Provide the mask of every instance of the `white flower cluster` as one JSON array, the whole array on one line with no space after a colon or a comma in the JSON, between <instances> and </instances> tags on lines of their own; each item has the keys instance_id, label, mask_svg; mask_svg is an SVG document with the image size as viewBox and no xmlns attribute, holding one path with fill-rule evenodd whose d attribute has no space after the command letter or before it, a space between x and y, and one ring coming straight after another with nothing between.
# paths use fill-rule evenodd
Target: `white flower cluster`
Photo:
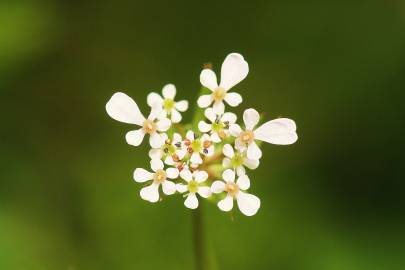
<instances>
[{"instance_id":1,"label":"white flower cluster","mask_svg":"<svg viewBox=\"0 0 405 270\"><path fill-rule=\"evenodd\" d=\"M246 173L245 167L251 169L257 169L262 152L256 141L260 141L282 145L293 144L297 139L295 121L285 118L281 118L265 122L256 128L261 119L259 113L254 109L248 109L243 112L244 129L236 123L238 117L233 113L225 111L225 103L232 107L236 107L242 102L242 98L239 94L228 91L234 86L244 79L247 75L249 70L248 64L240 54L232 53L227 56L222 65L221 72L221 81L218 85L215 73L210 69L205 69L201 72L200 81L203 86L209 89L212 93L200 96L197 103L200 108L206 108L204 112L206 120L202 119L198 123L198 130L192 131L190 126L182 126L178 124L182 118L180 112L185 112L188 108L188 101L175 101L176 89L171 83L163 87L162 96L154 92L149 94L147 98L147 103L151 108L151 112L147 118L141 113L135 101L125 94L120 92L115 93L106 104L107 113L114 119L118 121L139 126L139 129L126 133L126 140L128 144L136 146L141 144L145 135L149 133L149 143L151 147L149 154L152 172L141 168L136 168L134 172L134 181L148 184L140 190L140 198L152 202L158 202L162 195L171 195L177 193L184 193L186 198L184 204L187 208L194 209L199 205L197 194L203 198L212 198L218 201L217 206L223 211L231 211L235 199L241 212L248 216L255 215L260 207L260 199L246 191L250 188L250 180ZM161 185L162 192L158 192Z\"/></svg>"}]
</instances>

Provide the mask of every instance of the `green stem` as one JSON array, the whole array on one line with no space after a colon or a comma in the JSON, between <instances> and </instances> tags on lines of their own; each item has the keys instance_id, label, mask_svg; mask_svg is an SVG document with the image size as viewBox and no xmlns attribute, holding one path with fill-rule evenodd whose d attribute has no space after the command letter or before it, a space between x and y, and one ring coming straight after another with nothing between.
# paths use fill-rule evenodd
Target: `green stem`
<instances>
[{"instance_id":1,"label":"green stem","mask_svg":"<svg viewBox=\"0 0 405 270\"><path fill-rule=\"evenodd\" d=\"M204 240L204 234L203 217L202 208L200 204L199 208L196 209L192 211L193 234L194 253L196 266L196 270L207 270L208 266L206 258L206 248Z\"/></svg>"}]
</instances>

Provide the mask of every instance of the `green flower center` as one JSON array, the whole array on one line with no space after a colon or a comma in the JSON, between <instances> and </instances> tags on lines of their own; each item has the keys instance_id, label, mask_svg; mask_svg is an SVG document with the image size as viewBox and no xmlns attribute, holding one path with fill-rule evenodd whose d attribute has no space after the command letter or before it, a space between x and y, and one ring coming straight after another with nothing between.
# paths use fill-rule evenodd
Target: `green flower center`
<instances>
[{"instance_id":1,"label":"green flower center","mask_svg":"<svg viewBox=\"0 0 405 270\"><path fill-rule=\"evenodd\" d=\"M200 140L197 139L195 140L191 143L191 147L194 153L195 152L200 152L202 148Z\"/></svg>"},{"instance_id":2,"label":"green flower center","mask_svg":"<svg viewBox=\"0 0 405 270\"><path fill-rule=\"evenodd\" d=\"M169 112L170 111L174 108L175 104L175 103L173 99L165 99L163 103L163 106L165 110Z\"/></svg>"},{"instance_id":3,"label":"green flower center","mask_svg":"<svg viewBox=\"0 0 405 270\"><path fill-rule=\"evenodd\" d=\"M220 132L224 127L224 124L221 122L216 122L212 123L212 130L216 132Z\"/></svg>"},{"instance_id":4,"label":"green flower center","mask_svg":"<svg viewBox=\"0 0 405 270\"><path fill-rule=\"evenodd\" d=\"M175 154L176 149L173 145L169 144L165 144L162 148L162 149L165 154L166 155L171 156Z\"/></svg>"},{"instance_id":5,"label":"green flower center","mask_svg":"<svg viewBox=\"0 0 405 270\"><path fill-rule=\"evenodd\" d=\"M235 153L235 154L231 159L231 165L234 167L238 167L243 165L245 158L243 154L239 153Z\"/></svg>"},{"instance_id":6,"label":"green flower center","mask_svg":"<svg viewBox=\"0 0 405 270\"><path fill-rule=\"evenodd\" d=\"M194 180L193 180L189 182L188 185L188 190L192 193L196 193L198 190L198 186L199 188L198 182Z\"/></svg>"}]
</instances>

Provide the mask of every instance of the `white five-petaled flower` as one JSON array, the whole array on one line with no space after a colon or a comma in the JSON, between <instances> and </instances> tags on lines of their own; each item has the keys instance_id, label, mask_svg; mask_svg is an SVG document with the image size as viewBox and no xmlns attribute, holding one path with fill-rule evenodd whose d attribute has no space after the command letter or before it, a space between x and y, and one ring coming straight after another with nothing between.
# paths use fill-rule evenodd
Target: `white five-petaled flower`
<instances>
[{"instance_id":1,"label":"white five-petaled flower","mask_svg":"<svg viewBox=\"0 0 405 270\"><path fill-rule=\"evenodd\" d=\"M235 183L235 172L230 169L224 171L222 176L224 181L216 180L212 185L210 190L214 193L218 193L225 192L227 193L226 197L222 200L218 202L218 206L220 210L225 211L230 211L233 207L233 200L236 199L239 208L242 213L247 216L251 216L257 213L257 212L260 207L260 199L253 195L245 192L250 186L250 181L247 175L240 175Z\"/></svg>"},{"instance_id":2,"label":"white five-petaled flower","mask_svg":"<svg viewBox=\"0 0 405 270\"><path fill-rule=\"evenodd\" d=\"M184 204L187 208L194 209L198 207L199 203L196 195L197 193L204 198L208 198L211 194L210 187L201 185L206 181L208 177L207 172L203 171L195 171L192 173L187 169L185 169L180 172L180 177L185 180L188 184L177 184L176 186L178 192L183 193L188 191L187 197Z\"/></svg>"},{"instance_id":3,"label":"white five-petaled flower","mask_svg":"<svg viewBox=\"0 0 405 270\"><path fill-rule=\"evenodd\" d=\"M247 148L247 158L254 160L260 159L262 155L262 152L259 147L254 141L257 140L279 145L286 145L294 143L298 138L296 131L296 126L293 120L286 118L281 118L269 121L263 124L254 130L260 119L259 113L253 109L248 109L244 111L243 118L246 129L243 131L237 123L230 126L230 131L233 136L237 137L235 141L235 146L237 149L244 150Z\"/></svg>"},{"instance_id":4,"label":"white five-petaled flower","mask_svg":"<svg viewBox=\"0 0 405 270\"><path fill-rule=\"evenodd\" d=\"M154 148L160 148L164 143L164 138L157 132L165 132L170 128L171 124L170 120L166 118L156 119L163 109L158 106L153 106L147 119L145 118L139 109L135 101L127 95L117 91L106 104L106 110L110 117L118 121L130 124L134 124L141 127L140 129L133 131L129 131L126 135L126 140L129 145L140 146L146 133L150 135L149 143Z\"/></svg>"},{"instance_id":5,"label":"white five-petaled flower","mask_svg":"<svg viewBox=\"0 0 405 270\"><path fill-rule=\"evenodd\" d=\"M163 159L165 164L169 165L173 165L177 162L181 161L183 159L187 152L186 148L183 142L182 143L182 138L180 134L174 132L172 139L169 139L166 133L163 133L162 136L164 140L164 145L159 148L152 148L149 152L149 157L152 159Z\"/></svg>"},{"instance_id":6,"label":"white five-petaled flower","mask_svg":"<svg viewBox=\"0 0 405 270\"><path fill-rule=\"evenodd\" d=\"M162 92L163 98L157 93L153 92L149 94L147 98L147 102L150 107L157 105L161 107L162 111L159 116L159 118L166 118L170 117L171 121L174 123L178 123L181 121L182 117L179 112L185 112L188 108L188 101L184 100L176 102L174 100L176 93L176 87L172 84L168 84L163 87Z\"/></svg>"},{"instance_id":7,"label":"white five-petaled flower","mask_svg":"<svg viewBox=\"0 0 405 270\"><path fill-rule=\"evenodd\" d=\"M245 166L250 169L254 170L255 169L259 166L259 160L254 160L247 158L246 153L247 152L242 152L237 149L234 152L234 148L229 144L225 144L223 148L223 153L225 156L222 163L225 168L231 167L235 170L236 170L237 175L240 176L246 174L246 172L244 166Z\"/></svg>"},{"instance_id":8,"label":"white five-petaled flower","mask_svg":"<svg viewBox=\"0 0 405 270\"><path fill-rule=\"evenodd\" d=\"M191 155L190 160L192 164L202 164L203 162L201 155L210 156L214 155L214 146L210 140L210 136L208 134L204 134L200 137L202 138L197 138L194 132L190 130L186 133L186 139L184 143L187 148L188 153L192 154Z\"/></svg>"},{"instance_id":9,"label":"white five-petaled flower","mask_svg":"<svg viewBox=\"0 0 405 270\"><path fill-rule=\"evenodd\" d=\"M216 114L212 108L207 108L205 111L205 115L207 119L212 123L210 125L204 121L199 121L198 127L200 131L206 133L210 133L210 137L213 142L218 143L223 139L229 136L229 126L236 122L237 117L234 113L226 112L223 114Z\"/></svg>"},{"instance_id":10,"label":"white five-petaled flower","mask_svg":"<svg viewBox=\"0 0 405 270\"><path fill-rule=\"evenodd\" d=\"M162 189L163 193L167 195L173 195L176 191L176 184L173 182L166 179L175 179L178 177L179 173L178 169L174 168L167 168L165 171L163 161L155 159L150 162L153 172L150 172L142 168L136 168L134 172L134 180L140 183L148 181L153 180L151 184L145 187L140 190L140 195L142 199L152 202L157 202L159 199L159 186L162 185Z\"/></svg>"},{"instance_id":11,"label":"white five-petaled flower","mask_svg":"<svg viewBox=\"0 0 405 270\"><path fill-rule=\"evenodd\" d=\"M221 68L221 81L218 86L216 74L210 69L204 69L200 75L200 80L201 84L212 91L212 94L201 96L198 100L198 105L202 108L208 107L214 101L213 107L214 111L221 115L224 111L225 107L223 101L227 102L230 106L235 107L239 105L242 101L242 97L237 93L229 93L228 91L246 77L249 71L248 63L244 60L243 56L237 53L230 53L225 59Z\"/></svg>"}]
</instances>

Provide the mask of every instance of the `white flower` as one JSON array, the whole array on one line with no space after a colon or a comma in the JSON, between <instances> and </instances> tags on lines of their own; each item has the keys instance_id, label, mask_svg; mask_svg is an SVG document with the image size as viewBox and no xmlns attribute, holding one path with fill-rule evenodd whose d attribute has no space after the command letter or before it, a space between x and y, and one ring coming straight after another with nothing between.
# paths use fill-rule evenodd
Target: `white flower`
<instances>
[{"instance_id":1,"label":"white flower","mask_svg":"<svg viewBox=\"0 0 405 270\"><path fill-rule=\"evenodd\" d=\"M106 110L110 117L118 121L130 124L134 124L141 127L140 129L126 133L126 140L129 145L139 146L142 142L145 134L149 134L150 136L149 140L150 144L153 148L159 148L164 144L164 140L158 132L165 132L170 128L171 124L170 119L164 118L157 120L157 116L160 114L162 109L157 106L153 107L147 119L143 115L140 111L135 101L124 93L116 92L106 104Z\"/></svg>"},{"instance_id":2,"label":"white flower","mask_svg":"<svg viewBox=\"0 0 405 270\"><path fill-rule=\"evenodd\" d=\"M198 105L202 108L208 107L214 101L213 110L221 115L224 111L224 105L223 100L233 107L238 106L242 101L242 97L236 93L227 93L230 89L244 79L247 75L249 70L248 63L244 60L243 56L237 53L230 53L225 59L221 68L221 81L218 86L216 74L210 69L204 69L200 75L200 80L201 84L211 90L213 94L201 96L198 100Z\"/></svg>"},{"instance_id":3,"label":"white flower","mask_svg":"<svg viewBox=\"0 0 405 270\"><path fill-rule=\"evenodd\" d=\"M163 98L158 94L154 92L150 93L147 98L147 104L151 107L157 105L162 107L162 111L158 118L167 118L169 115L171 120L174 123L178 123L181 121L182 117L179 112L185 112L188 108L188 101L184 100L176 102L174 100L176 93L176 87L172 84L168 84L163 87L162 92Z\"/></svg>"},{"instance_id":4,"label":"white flower","mask_svg":"<svg viewBox=\"0 0 405 270\"><path fill-rule=\"evenodd\" d=\"M183 142L182 143L182 138L180 134L174 132L172 140L168 138L167 134L163 133L162 136L165 142L160 148L154 148L149 151L149 157L152 159L163 159L165 164L169 165L173 165L177 162L181 161L183 159L187 152L186 148Z\"/></svg>"},{"instance_id":5,"label":"white flower","mask_svg":"<svg viewBox=\"0 0 405 270\"><path fill-rule=\"evenodd\" d=\"M193 131L189 130L186 134L186 138L185 142L184 142L187 148L187 150L191 155L190 160L192 164L202 164L203 162L201 155L210 156L212 156L214 152L214 146L210 140L210 136L206 134L202 134L201 138L197 138Z\"/></svg>"},{"instance_id":6,"label":"white flower","mask_svg":"<svg viewBox=\"0 0 405 270\"><path fill-rule=\"evenodd\" d=\"M217 115L212 108L207 108L205 111L205 115L207 119L212 123L210 124L203 121L199 121L198 127L200 131L205 133L210 132L210 137L213 142L218 143L223 139L229 136L229 125L236 123L237 116L233 113L227 112L221 115Z\"/></svg>"},{"instance_id":7,"label":"white flower","mask_svg":"<svg viewBox=\"0 0 405 270\"><path fill-rule=\"evenodd\" d=\"M235 184L235 172L230 169L223 171L223 177L224 181L217 180L212 184L211 189L212 193L220 193L225 191L227 193L226 198L218 202L218 207L223 211L230 211L233 207L233 200L236 199L239 208L242 213L247 216L251 216L257 213L257 212L260 207L260 199L254 195L243 192L247 190L250 186L250 181L247 175L239 176Z\"/></svg>"},{"instance_id":8,"label":"white flower","mask_svg":"<svg viewBox=\"0 0 405 270\"><path fill-rule=\"evenodd\" d=\"M152 202L157 202L159 199L159 186L162 185L162 189L163 193L167 195L173 195L176 191L176 186L174 182L173 182L166 179L175 179L178 177L179 173L178 169L174 168L168 168L164 171L164 163L160 160L151 160L150 164L153 171L153 173L146 170L142 168L136 168L134 172L134 180L140 183L152 180L154 181L150 185L145 187L140 190L140 195L142 199Z\"/></svg>"},{"instance_id":9,"label":"white flower","mask_svg":"<svg viewBox=\"0 0 405 270\"><path fill-rule=\"evenodd\" d=\"M260 117L258 112L253 109L248 109L244 111L243 118L245 124L246 130L242 131L241 127L236 124L230 125L230 131L233 136L237 137L235 141L235 147L241 150L247 149L247 158L254 160L261 159L262 152L254 140L258 140L274 144L283 145L291 144L297 141L298 137L296 133L296 125L293 120L286 118L281 118L269 121L263 124L254 130L254 127L258 124Z\"/></svg>"},{"instance_id":10,"label":"white flower","mask_svg":"<svg viewBox=\"0 0 405 270\"><path fill-rule=\"evenodd\" d=\"M192 173L188 170L185 169L180 172L180 177L186 181L188 185L180 184L176 185L178 192L183 193L189 191L188 195L186 193L187 198L184 203L185 207L192 209L196 209L199 205L196 193L198 193L201 197L206 198L210 196L211 192L210 188L206 186L202 186L202 183L206 181L208 177L207 172L203 171L195 171Z\"/></svg>"},{"instance_id":11,"label":"white flower","mask_svg":"<svg viewBox=\"0 0 405 270\"><path fill-rule=\"evenodd\" d=\"M245 166L250 169L254 170L255 169L259 166L259 160L252 160L247 158L246 153L247 152L242 152L238 150L235 152L233 148L230 144L226 144L223 148L223 153L225 156L222 163L224 168L232 167L236 172L239 176L246 174L246 172L244 166Z\"/></svg>"}]
</instances>

